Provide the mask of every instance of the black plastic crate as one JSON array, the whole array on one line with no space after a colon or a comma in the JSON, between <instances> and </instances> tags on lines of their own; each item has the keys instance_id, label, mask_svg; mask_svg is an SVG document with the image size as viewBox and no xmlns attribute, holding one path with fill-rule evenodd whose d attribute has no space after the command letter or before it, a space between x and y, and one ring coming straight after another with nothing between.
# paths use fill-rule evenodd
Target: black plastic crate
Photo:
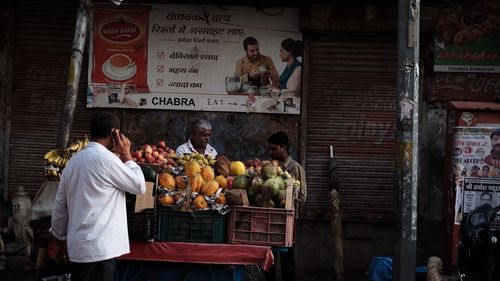
<instances>
[{"instance_id":1,"label":"black plastic crate","mask_svg":"<svg viewBox=\"0 0 500 281\"><path fill-rule=\"evenodd\" d=\"M128 229L129 239L134 240L151 240L155 238L156 223L155 212L154 208L144 210L139 213L128 213L127 216Z\"/></svg>"},{"instance_id":2,"label":"black plastic crate","mask_svg":"<svg viewBox=\"0 0 500 281\"><path fill-rule=\"evenodd\" d=\"M159 206L158 209L158 222L157 241L193 242L198 243L226 243L226 217L215 211L200 211L188 212L176 211L169 207Z\"/></svg>"}]
</instances>

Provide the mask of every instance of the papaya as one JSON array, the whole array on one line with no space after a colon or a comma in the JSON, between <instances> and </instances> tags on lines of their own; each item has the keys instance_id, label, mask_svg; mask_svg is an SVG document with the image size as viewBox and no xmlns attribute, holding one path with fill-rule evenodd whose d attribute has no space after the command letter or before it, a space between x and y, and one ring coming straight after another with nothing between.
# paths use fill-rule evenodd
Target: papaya
<instances>
[{"instance_id":1,"label":"papaya","mask_svg":"<svg viewBox=\"0 0 500 281\"><path fill-rule=\"evenodd\" d=\"M175 177L175 181L176 185L177 188L182 190L186 188L187 184L187 183L184 177L179 175Z\"/></svg>"},{"instance_id":2,"label":"papaya","mask_svg":"<svg viewBox=\"0 0 500 281\"><path fill-rule=\"evenodd\" d=\"M215 177L214 170L209 166L203 166L200 171L200 173L204 180L207 181L213 180Z\"/></svg>"},{"instance_id":3,"label":"papaya","mask_svg":"<svg viewBox=\"0 0 500 281\"><path fill-rule=\"evenodd\" d=\"M202 195L211 196L216 193L219 188L219 184L215 180L211 180L211 181L206 182L202 187L200 192Z\"/></svg>"},{"instance_id":4,"label":"papaya","mask_svg":"<svg viewBox=\"0 0 500 281\"><path fill-rule=\"evenodd\" d=\"M197 209L204 209L208 208L208 203L205 199L203 195L199 195L195 197L192 202L193 206Z\"/></svg>"},{"instance_id":5,"label":"papaya","mask_svg":"<svg viewBox=\"0 0 500 281\"><path fill-rule=\"evenodd\" d=\"M158 179L158 184L163 187L170 191L171 191L175 188L176 182L173 176L170 174L166 172L162 173L161 173Z\"/></svg>"},{"instance_id":6,"label":"papaya","mask_svg":"<svg viewBox=\"0 0 500 281\"><path fill-rule=\"evenodd\" d=\"M173 196L164 194L160 194L162 195L159 195L158 199L161 205L166 206L173 205L175 202L175 200Z\"/></svg>"},{"instance_id":7,"label":"papaya","mask_svg":"<svg viewBox=\"0 0 500 281\"><path fill-rule=\"evenodd\" d=\"M189 160L184 167L185 173L188 177L193 177L200 173L201 171L201 167L199 163L195 160Z\"/></svg>"},{"instance_id":8,"label":"papaya","mask_svg":"<svg viewBox=\"0 0 500 281\"><path fill-rule=\"evenodd\" d=\"M226 196L224 194L220 194L219 197L216 198L215 203L223 205L227 204Z\"/></svg>"},{"instance_id":9,"label":"papaya","mask_svg":"<svg viewBox=\"0 0 500 281\"><path fill-rule=\"evenodd\" d=\"M215 182L216 180L219 184L219 187L224 188L228 187L227 186L227 179L222 175L217 175L219 176L215 177Z\"/></svg>"},{"instance_id":10,"label":"papaya","mask_svg":"<svg viewBox=\"0 0 500 281\"><path fill-rule=\"evenodd\" d=\"M189 178L189 183L192 192L199 192L201 188L202 187L204 182L202 176L199 174L198 174L194 176Z\"/></svg>"}]
</instances>

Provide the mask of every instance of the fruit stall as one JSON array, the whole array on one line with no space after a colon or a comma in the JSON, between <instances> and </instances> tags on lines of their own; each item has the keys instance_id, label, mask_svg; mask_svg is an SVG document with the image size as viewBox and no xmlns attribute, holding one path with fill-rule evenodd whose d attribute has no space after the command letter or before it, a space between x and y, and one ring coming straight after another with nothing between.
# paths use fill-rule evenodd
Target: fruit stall
<instances>
[{"instance_id":1,"label":"fruit stall","mask_svg":"<svg viewBox=\"0 0 500 281\"><path fill-rule=\"evenodd\" d=\"M300 186L300 181L284 170L278 161L254 159L244 161L232 159L220 154L215 158L200 154L190 154L178 155L163 140L155 144L144 144L132 152L133 160L139 164L144 174L146 182L146 193L142 195L127 195L128 226L131 249L131 253L119 258L117 280L128 280L142 276L160 276L172 274L182 275L185 281L194 276L212 276L212 280L242 280L247 274L258 281L274 262L272 251L278 249L282 251L294 244L296 215L293 199ZM85 146L89 140L83 140L71 145L66 149L58 149L48 152L45 156L46 163L45 174L50 180L57 180L69 158ZM172 276L166 276L172 280L180 279Z\"/></svg>"}]
</instances>

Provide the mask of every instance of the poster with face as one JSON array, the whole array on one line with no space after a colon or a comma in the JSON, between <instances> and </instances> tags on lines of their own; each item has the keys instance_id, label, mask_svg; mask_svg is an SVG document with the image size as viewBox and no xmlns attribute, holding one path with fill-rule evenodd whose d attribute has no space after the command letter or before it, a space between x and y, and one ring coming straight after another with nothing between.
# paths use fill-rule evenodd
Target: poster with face
<instances>
[{"instance_id":1,"label":"poster with face","mask_svg":"<svg viewBox=\"0 0 500 281\"><path fill-rule=\"evenodd\" d=\"M299 19L298 8L270 8L263 11L250 7L178 5L124 5L119 7L97 4L94 9L94 28L92 34L87 107L109 107L184 110L300 114L303 50L302 35L299 31Z\"/></svg>"},{"instance_id":2,"label":"poster with face","mask_svg":"<svg viewBox=\"0 0 500 281\"><path fill-rule=\"evenodd\" d=\"M454 136L452 144L452 174L454 186L456 191L455 206L455 223L459 224L462 218L463 213L464 183L464 178L474 178L491 179L494 181L500 181L500 127L456 127L454 130ZM475 198L473 206L479 203L480 197Z\"/></svg>"},{"instance_id":3,"label":"poster with face","mask_svg":"<svg viewBox=\"0 0 500 281\"><path fill-rule=\"evenodd\" d=\"M480 206L487 205L493 207L497 207L500 203L500 179L496 178L475 178L465 177L464 180L463 205L462 204L463 215L469 214L474 211L474 209ZM500 230L500 214L497 214L491 225L491 230Z\"/></svg>"}]
</instances>

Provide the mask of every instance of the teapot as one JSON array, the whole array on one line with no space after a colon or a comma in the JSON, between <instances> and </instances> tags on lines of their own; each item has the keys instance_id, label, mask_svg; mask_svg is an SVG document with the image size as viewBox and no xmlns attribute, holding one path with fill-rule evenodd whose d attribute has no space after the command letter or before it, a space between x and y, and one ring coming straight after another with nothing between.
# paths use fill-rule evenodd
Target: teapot
<instances>
[{"instance_id":1,"label":"teapot","mask_svg":"<svg viewBox=\"0 0 500 281\"><path fill-rule=\"evenodd\" d=\"M235 74L231 76L227 76L225 80L226 87L226 91L229 93L236 93L240 91L241 85L241 81L240 77Z\"/></svg>"}]
</instances>

